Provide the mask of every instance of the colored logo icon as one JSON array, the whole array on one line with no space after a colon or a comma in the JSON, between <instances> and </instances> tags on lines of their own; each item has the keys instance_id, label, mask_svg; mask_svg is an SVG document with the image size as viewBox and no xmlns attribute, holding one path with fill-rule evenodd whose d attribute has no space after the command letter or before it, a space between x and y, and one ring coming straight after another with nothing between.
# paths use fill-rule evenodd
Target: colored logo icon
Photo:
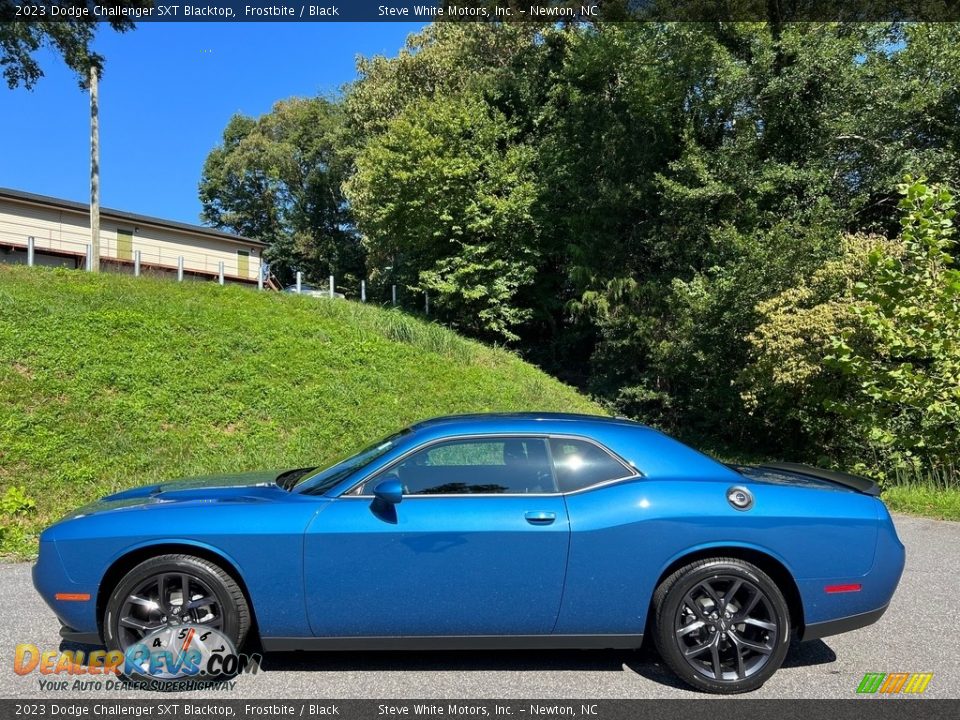
<instances>
[{"instance_id":1,"label":"colored logo icon","mask_svg":"<svg viewBox=\"0 0 960 720\"><path fill-rule=\"evenodd\" d=\"M933 673L911 673L901 672L899 673L866 673L855 691L859 694L923 694L933 677Z\"/></svg>"}]
</instances>

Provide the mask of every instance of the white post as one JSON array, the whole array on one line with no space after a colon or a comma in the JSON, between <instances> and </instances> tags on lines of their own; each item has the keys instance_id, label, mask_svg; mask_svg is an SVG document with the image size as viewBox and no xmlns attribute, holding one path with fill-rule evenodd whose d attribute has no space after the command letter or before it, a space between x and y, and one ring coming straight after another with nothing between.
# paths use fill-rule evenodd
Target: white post
<instances>
[{"instance_id":1,"label":"white post","mask_svg":"<svg viewBox=\"0 0 960 720\"><path fill-rule=\"evenodd\" d=\"M134 254L134 276L139 277L141 273L141 250L136 250Z\"/></svg>"},{"instance_id":2,"label":"white post","mask_svg":"<svg viewBox=\"0 0 960 720\"><path fill-rule=\"evenodd\" d=\"M100 272L100 163L99 140L99 102L98 85L100 68L92 64L89 71L90 111L91 115L90 132L91 167L90 182L90 214L91 246L88 263L88 270Z\"/></svg>"},{"instance_id":3,"label":"white post","mask_svg":"<svg viewBox=\"0 0 960 720\"><path fill-rule=\"evenodd\" d=\"M396 306L397 302L397 289L395 284L393 285L392 286L392 302L393 306Z\"/></svg>"},{"instance_id":4,"label":"white post","mask_svg":"<svg viewBox=\"0 0 960 720\"><path fill-rule=\"evenodd\" d=\"M35 240L34 236L29 236L27 240L27 265L32 267L34 265L35 257Z\"/></svg>"},{"instance_id":5,"label":"white post","mask_svg":"<svg viewBox=\"0 0 960 720\"><path fill-rule=\"evenodd\" d=\"M366 301L366 287L365 280L361 280L361 302L365 303Z\"/></svg>"},{"instance_id":6,"label":"white post","mask_svg":"<svg viewBox=\"0 0 960 720\"><path fill-rule=\"evenodd\" d=\"M86 271L93 271L93 249L92 244L87 243L86 248Z\"/></svg>"},{"instance_id":7,"label":"white post","mask_svg":"<svg viewBox=\"0 0 960 720\"><path fill-rule=\"evenodd\" d=\"M182 282L184 275L184 257L179 255L178 260L178 265L177 278L178 282Z\"/></svg>"},{"instance_id":8,"label":"white post","mask_svg":"<svg viewBox=\"0 0 960 720\"><path fill-rule=\"evenodd\" d=\"M335 296L334 291L334 275L331 274L329 277L329 296L332 300Z\"/></svg>"},{"instance_id":9,"label":"white post","mask_svg":"<svg viewBox=\"0 0 960 720\"><path fill-rule=\"evenodd\" d=\"M263 266L262 261L258 266L258 280L257 284L258 286L258 290L262 291L264 286L263 279Z\"/></svg>"},{"instance_id":10,"label":"white post","mask_svg":"<svg viewBox=\"0 0 960 720\"><path fill-rule=\"evenodd\" d=\"M429 315L430 311L429 294L425 290L425 315Z\"/></svg>"},{"instance_id":11,"label":"white post","mask_svg":"<svg viewBox=\"0 0 960 720\"><path fill-rule=\"evenodd\" d=\"M218 280L220 285L223 286L225 281L224 280L224 262L220 260L219 265L219 276Z\"/></svg>"},{"instance_id":12,"label":"white post","mask_svg":"<svg viewBox=\"0 0 960 720\"><path fill-rule=\"evenodd\" d=\"M296 276L296 293L299 294L301 293L302 283L302 275L301 271L297 271Z\"/></svg>"}]
</instances>

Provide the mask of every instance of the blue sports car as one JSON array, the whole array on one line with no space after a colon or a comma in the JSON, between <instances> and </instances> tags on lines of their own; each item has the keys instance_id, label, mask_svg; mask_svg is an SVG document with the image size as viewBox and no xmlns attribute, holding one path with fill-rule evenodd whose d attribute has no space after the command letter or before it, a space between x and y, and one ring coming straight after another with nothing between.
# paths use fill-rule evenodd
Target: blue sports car
<instances>
[{"instance_id":1,"label":"blue sports car","mask_svg":"<svg viewBox=\"0 0 960 720\"><path fill-rule=\"evenodd\" d=\"M61 622L63 638L125 650L152 633L171 628L215 629L238 647L255 635L265 650L501 648L637 648L648 634L666 663L687 683L701 690L726 693L755 690L781 666L793 635L805 640L853 630L879 620L890 602L904 567L904 548L872 481L799 465L725 466L644 425L618 418L542 413L443 417L415 424L324 470L313 468L184 480L121 491L81 509L42 532L34 584Z\"/></svg>"}]
</instances>

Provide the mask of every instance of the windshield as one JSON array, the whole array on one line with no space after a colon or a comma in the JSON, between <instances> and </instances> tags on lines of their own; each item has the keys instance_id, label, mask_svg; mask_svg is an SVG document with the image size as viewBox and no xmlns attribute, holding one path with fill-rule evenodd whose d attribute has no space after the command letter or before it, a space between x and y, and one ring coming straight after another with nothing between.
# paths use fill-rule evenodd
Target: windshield
<instances>
[{"instance_id":1,"label":"windshield","mask_svg":"<svg viewBox=\"0 0 960 720\"><path fill-rule=\"evenodd\" d=\"M303 493L313 495L323 494L355 472L365 467L394 448L400 440L411 432L410 428L406 428L329 467L317 474L304 477L291 488Z\"/></svg>"}]
</instances>

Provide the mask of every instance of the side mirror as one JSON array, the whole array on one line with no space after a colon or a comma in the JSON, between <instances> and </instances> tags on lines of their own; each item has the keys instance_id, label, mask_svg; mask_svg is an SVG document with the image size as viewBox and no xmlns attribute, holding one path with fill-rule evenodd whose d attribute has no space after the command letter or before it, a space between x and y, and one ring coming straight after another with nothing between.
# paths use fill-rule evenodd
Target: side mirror
<instances>
[{"instance_id":1,"label":"side mirror","mask_svg":"<svg viewBox=\"0 0 960 720\"><path fill-rule=\"evenodd\" d=\"M375 487L374 492L375 497L381 501L392 505L401 503L403 494L403 487L399 479L391 478L381 482Z\"/></svg>"}]
</instances>

